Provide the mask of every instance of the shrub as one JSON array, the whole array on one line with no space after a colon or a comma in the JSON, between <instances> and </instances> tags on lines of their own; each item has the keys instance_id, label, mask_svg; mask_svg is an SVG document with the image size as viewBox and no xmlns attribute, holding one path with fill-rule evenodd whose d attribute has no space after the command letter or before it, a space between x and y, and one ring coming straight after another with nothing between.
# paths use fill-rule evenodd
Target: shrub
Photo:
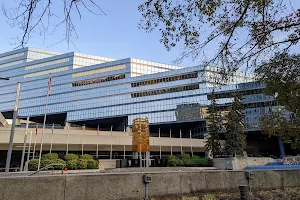
<instances>
[{"instance_id":1,"label":"shrub","mask_svg":"<svg viewBox=\"0 0 300 200\"><path fill-rule=\"evenodd\" d=\"M46 159L42 159L44 160L41 160L41 167L44 167L53 163L53 160Z\"/></svg>"},{"instance_id":2,"label":"shrub","mask_svg":"<svg viewBox=\"0 0 300 200\"><path fill-rule=\"evenodd\" d=\"M78 168L78 160L76 159L70 159L72 160L68 160L66 163L66 165L67 169L74 170Z\"/></svg>"},{"instance_id":3,"label":"shrub","mask_svg":"<svg viewBox=\"0 0 300 200\"><path fill-rule=\"evenodd\" d=\"M185 166L183 161L182 160L178 158L178 161L177 166Z\"/></svg>"},{"instance_id":4,"label":"shrub","mask_svg":"<svg viewBox=\"0 0 300 200\"><path fill-rule=\"evenodd\" d=\"M171 166L181 166L179 165L183 163L179 162L182 161L180 159L173 155L170 155L168 158L168 165Z\"/></svg>"},{"instance_id":5,"label":"shrub","mask_svg":"<svg viewBox=\"0 0 300 200\"><path fill-rule=\"evenodd\" d=\"M55 164L54 169L61 169L66 167L66 162L64 160L60 159L56 159L55 161L52 161L52 163L59 164L63 164L63 168L61 165L56 165Z\"/></svg>"},{"instance_id":6,"label":"shrub","mask_svg":"<svg viewBox=\"0 0 300 200\"><path fill-rule=\"evenodd\" d=\"M201 199L204 200L217 200L217 198L212 194L208 194L206 195Z\"/></svg>"},{"instance_id":7,"label":"shrub","mask_svg":"<svg viewBox=\"0 0 300 200\"><path fill-rule=\"evenodd\" d=\"M89 160L93 160L93 156L88 154L85 154L79 157L82 159Z\"/></svg>"},{"instance_id":8,"label":"shrub","mask_svg":"<svg viewBox=\"0 0 300 200\"><path fill-rule=\"evenodd\" d=\"M58 154L54 153L50 153L42 155L42 160L54 160L58 159Z\"/></svg>"},{"instance_id":9,"label":"shrub","mask_svg":"<svg viewBox=\"0 0 300 200\"><path fill-rule=\"evenodd\" d=\"M78 169L87 169L87 162L88 160L83 159L79 159L77 163Z\"/></svg>"},{"instance_id":10,"label":"shrub","mask_svg":"<svg viewBox=\"0 0 300 200\"><path fill-rule=\"evenodd\" d=\"M67 154L65 157L66 161L72 160L76 160L79 159L78 155L74 154Z\"/></svg>"},{"instance_id":11,"label":"shrub","mask_svg":"<svg viewBox=\"0 0 300 200\"><path fill-rule=\"evenodd\" d=\"M184 166L192 166L193 164L191 157L189 154L182 154L181 159L183 163Z\"/></svg>"},{"instance_id":12,"label":"shrub","mask_svg":"<svg viewBox=\"0 0 300 200\"><path fill-rule=\"evenodd\" d=\"M207 167L213 167L213 160L209 158L205 158L207 159Z\"/></svg>"},{"instance_id":13,"label":"shrub","mask_svg":"<svg viewBox=\"0 0 300 200\"><path fill-rule=\"evenodd\" d=\"M194 166L203 167L209 166L208 165L208 159L199 157L200 156L193 156L191 159L192 162Z\"/></svg>"},{"instance_id":14,"label":"shrub","mask_svg":"<svg viewBox=\"0 0 300 200\"><path fill-rule=\"evenodd\" d=\"M38 164L39 160L37 159L31 159L28 164L28 170L31 171L36 171L38 167Z\"/></svg>"},{"instance_id":15,"label":"shrub","mask_svg":"<svg viewBox=\"0 0 300 200\"><path fill-rule=\"evenodd\" d=\"M99 167L99 162L96 160L87 160L87 169L98 169Z\"/></svg>"},{"instance_id":16,"label":"shrub","mask_svg":"<svg viewBox=\"0 0 300 200\"><path fill-rule=\"evenodd\" d=\"M64 160L60 159L55 159L57 160L41 160L41 167L43 167L47 166L51 164L58 164L60 163L64 165L63 168L66 166L66 162ZM54 167L53 165L54 169L62 169L62 166L60 165L54 165ZM49 169L51 169L50 167Z\"/></svg>"}]
</instances>

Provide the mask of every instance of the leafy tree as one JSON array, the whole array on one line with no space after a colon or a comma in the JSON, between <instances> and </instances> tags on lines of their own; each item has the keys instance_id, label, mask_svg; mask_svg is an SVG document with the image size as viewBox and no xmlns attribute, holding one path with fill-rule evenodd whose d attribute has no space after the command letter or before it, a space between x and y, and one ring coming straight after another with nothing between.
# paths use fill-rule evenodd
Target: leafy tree
<instances>
[{"instance_id":1,"label":"leafy tree","mask_svg":"<svg viewBox=\"0 0 300 200\"><path fill-rule=\"evenodd\" d=\"M290 111L295 113L300 118L300 78L299 80L300 74L300 54L294 54L290 55L286 52L281 54L277 54L273 57L269 63L265 63L264 65L259 67L256 71L258 77L260 81L264 82L266 86L265 92L267 95L271 95L275 97L276 101ZM277 114L273 117L278 117Z\"/></svg>"},{"instance_id":2,"label":"leafy tree","mask_svg":"<svg viewBox=\"0 0 300 200\"><path fill-rule=\"evenodd\" d=\"M208 135L206 143L206 146L207 150L211 151L213 156L220 155L221 151L221 145L220 141L219 132L221 129L220 125L221 117L219 112L218 111L215 95L214 90L213 90L211 94L211 103L208 107L208 115L206 119L207 127L207 131Z\"/></svg>"},{"instance_id":3,"label":"leafy tree","mask_svg":"<svg viewBox=\"0 0 300 200\"><path fill-rule=\"evenodd\" d=\"M294 8L292 1L286 0L279 1L277 0L187 0L183 1L167 0L147 0L138 7L142 15L139 27L147 32L158 30L161 34L160 42L169 50L178 44L182 44L186 47L182 54L178 59L179 61L186 57L190 57L203 60L205 65L209 64L213 66L223 67L226 76L242 67L252 67L255 69L263 63L271 62L270 58L276 54L287 52L300 42L300 8ZM211 57L206 54L207 51L214 52Z\"/></svg>"},{"instance_id":4,"label":"leafy tree","mask_svg":"<svg viewBox=\"0 0 300 200\"><path fill-rule=\"evenodd\" d=\"M225 153L229 155L242 155L244 150L246 146L246 137L244 134L244 122L243 105L241 101L241 97L237 94L233 94L233 101L229 107L229 112L227 116L227 121L226 128L227 132L225 136Z\"/></svg>"},{"instance_id":5,"label":"leafy tree","mask_svg":"<svg viewBox=\"0 0 300 200\"><path fill-rule=\"evenodd\" d=\"M279 112L273 112L269 115L265 115L260 118L261 124L261 130L266 134L270 136L274 136L278 137L285 143L290 143L293 150L294 149L300 149L300 122L299 118L292 118L288 115L284 115L283 113Z\"/></svg>"}]
</instances>

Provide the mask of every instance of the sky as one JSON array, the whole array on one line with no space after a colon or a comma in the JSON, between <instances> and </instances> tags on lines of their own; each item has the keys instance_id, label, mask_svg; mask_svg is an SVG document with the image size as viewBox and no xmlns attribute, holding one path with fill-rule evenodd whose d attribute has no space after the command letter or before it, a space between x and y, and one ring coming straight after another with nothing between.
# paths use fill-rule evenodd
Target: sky
<instances>
[{"instance_id":1,"label":"sky","mask_svg":"<svg viewBox=\"0 0 300 200\"><path fill-rule=\"evenodd\" d=\"M132 57L169 64L173 64L173 62L180 54L183 48L182 44L168 52L163 45L159 41L161 36L158 31L147 33L137 27L141 16L137 8L141 1L135 0L125 0L103 1L97 0L101 8L106 14L106 16L95 15L87 11L83 11L81 20L77 17L73 18L76 29L79 38L73 41L75 45L70 44L69 48L66 42L55 44L63 38L64 28L62 27L51 35L46 35L45 37L37 32L33 34L33 36L28 42L27 46L61 52L70 52L74 51L83 53L119 59ZM14 49L17 46L12 44L16 42L15 38L21 34L20 30L16 27L9 27L2 12L0 14L0 26L2 30L0 33L0 53L6 52ZM182 66L192 66L197 64L189 59L179 64ZM2 0L5 6L9 7L11 3L6 0ZM62 9L60 5L54 9Z\"/></svg>"},{"instance_id":2,"label":"sky","mask_svg":"<svg viewBox=\"0 0 300 200\"><path fill-rule=\"evenodd\" d=\"M136 0L115 0L111 1L97 0L97 3L106 14L105 16L94 15L86 10L82 9L82 19L77 16L72 19L76 27L78 38L72 40L74 44L69 45L65 42L57 43L63 39L64 31L64 27L62 27L51 34L49 33L44 36L38 32L33 33L27 45L29 47L45 49L65 53L74 51L89 54L119 59L131 57L169 64L174 64L174 62L180 55L184 47L183 45L178 45L170 51L167 51L163 45L159 42L161 35L157 30L153 32L147 33L137 27L142 14L138 12L138 4L144 1ZM15 49L16 36L21 36L21 30L17 27L11 27L7 22L3 12L0 11L0 53L6 52ZM188 67L198 65L201 60L194 61L188 58L178 65ZM53 0L53 6L52 10L57 11L62 10L62 5ZM10 7L17 1L1 0L6 8ZM300 0L289 0L296 9L300 7ZM208 54L213 54L212 49L208 48ZM49 25L51 29L55 23ZM53 17L54 21L59 19Z\"/></svg>"}]
</instances>

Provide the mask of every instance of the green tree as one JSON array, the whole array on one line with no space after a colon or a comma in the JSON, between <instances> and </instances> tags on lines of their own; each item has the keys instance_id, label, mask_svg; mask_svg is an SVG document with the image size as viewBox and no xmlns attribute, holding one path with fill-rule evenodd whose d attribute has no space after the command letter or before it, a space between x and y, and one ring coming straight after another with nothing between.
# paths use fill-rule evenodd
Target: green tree
<instances>
[{"instance_id":1,"label":"green tree","mask_svg":"<svg viewBox=\"0 0 300 200\"><path fill-rule=\"evenodd\" d=\"M207 127L207 131L208 135L205 147L206 145L207 150L211 151L214 158L216 155L220 155L221 151L221 146L219 132L221 129L220 125L221 119L220 112L218 111L214 89L211 94L211 102L209 106L208 107L208 115L206 119Z\"/></svg>"},{"instance_id":2,"label":"green tree","mask_svg":"<svg viewBox=\"0 0 300 200\"><path fill-rule=\"evenodd\" d=\"M275 97L276 101L290 111L295 113L300 118L300 78L299 80L300 74L300 54L294 54L290 55L286 52L281 54L277 54L273 57L271 59L269 63L265 63L264 65L257 68L256 72L258 79L266 85L265 92L267 95L271 95Z\"/></svg>"},{"instance_id":3,"label":"green tree","mask_svg":"<svg viewBox=\"0 0 300 200\"><path fill-rule=\"evenodd\" d=\"M244 122L243 105L241 101L241 97L237 94L233 94L233 101L229 107L229 112L227 116L227 120L226 129L227 131L225 137L225 153L228 155L242 155L244 150L246 146L246 137L244 134Z\"/></svg>"},{"instance_id":4,"label":"green tree","mask_svg":"<svg viewBox=\"0 0 300 200\"><path fill-rule=\"evenodd\" d=\"M288 143L291 144L292 149L300 149L300 122L299 118L290 117L289 115L284 115L283 113L279 112L273 112L269 115L266 115L262 116L260 120L261 124L261 128L262 132L270 136L275 136L280 138L284 143Z\"/></svg>"},{"instance_id":5,"label":"green tree","mask_svg":"<svg viewBox=\"0 0 300 200\"><path fill-rule=\"evenodd\" d=\"M209 64L213 66L218 66L223 68L227 75L236 70L244 66L251 67L255 69L259 66L264 66L263 63L269 63L272 56L283 52L287 52L300 42L300 9L294 6L290 0L195 0L176 1L174 0L147 0L138 7L142 15L139 27L147 32L158 30L161 34L160 42L169 50L178 45L184 44L185 48L178 60L188 57L203 60L205 66ZM212 56L206 54L207 51L212 52Z\"/></svg>"}]
</instances>

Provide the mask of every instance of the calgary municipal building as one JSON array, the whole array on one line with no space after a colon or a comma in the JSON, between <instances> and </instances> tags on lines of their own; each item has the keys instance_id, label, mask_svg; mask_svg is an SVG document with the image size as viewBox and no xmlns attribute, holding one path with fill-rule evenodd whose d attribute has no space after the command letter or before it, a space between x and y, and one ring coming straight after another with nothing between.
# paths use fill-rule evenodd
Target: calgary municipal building
<instances>
[{"instance_id":1,"label":"calgary municipal building","mask_svg":"<svg viewBox=\"0 0 300 200\"><path fill-rule=\"evenodd\" d=\"M224 83L217 81L221 76L219 68L198 66L184 67L165 64L133 58L115 59L73 52L69 53L61 53L31 48L25 48L0 54L0 78L9 78L9 80L0 80L0 158L4 163L10 134L10 125L16 100L17 82L21 84L16 127L13 148L14 159L19 160L18 155L21 155L27 118L29 121L28 136L26 140L40 145L44 118L46 113L46 122L43 151L49 151L51 141L55 152L65 152L67 147L69 152L79 152L83 151L93 155L98 147L100 159L116 158L126 158L132 155L132 121L137 118L148 118L150 130L150 150L151 156L163 156L185 152L201 155L205 155L205 143L207 108L211 101L212 87L214 91L218 107L225 112L232 101L231 93L239 93L243 96L245 133L247 137L247 153L254 156L265 155L280 155L280 141L276 138L266 137L259 129L259 120L260 116L282 108L269 96L263 94L264 85L255 81L254 75L238 72L234 73L230 79ZM51 76L51 88L48 87ZM37 144L36 150L40 149Z\"/></svg>"}]
</instances>

